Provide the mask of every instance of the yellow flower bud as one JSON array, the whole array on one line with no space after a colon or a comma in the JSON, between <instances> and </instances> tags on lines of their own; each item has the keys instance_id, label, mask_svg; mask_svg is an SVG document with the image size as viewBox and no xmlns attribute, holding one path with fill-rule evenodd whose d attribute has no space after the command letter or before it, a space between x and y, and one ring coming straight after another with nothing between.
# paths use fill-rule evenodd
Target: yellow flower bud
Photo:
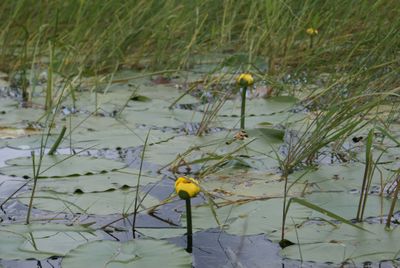
<instances>
[{"instance_id":1,"label":"yellow flower bud","mask_svg":"<svg viewBox=\"0 0 400 268\"><path fill-rule=\"evenodd\" d=\"M200 189L198 181L193 178L191 178L179 177L175 182L175 190L178 195L183 199L186 199L194 197L199 193L201 189Z\"/></svg>"},{"instance_id":2,"label":"yellow flower bud","mask_svg":"<svg viewBox=\"0 0 400 268\"><path fill-rule=\"evenodd\" d=\"M314 28L310 27L311 28L306 29L306 33L311 36L317 35L318 34L318 30Z\"/></svg>"},{"instance_id":3,"label":"yellow flower bud","mask_svg":"<svg viewBox=\"0 0 400 268\"><path fill-rule=\"evenodd\" d=\"M251 74L247 73L243 73L238 76L236 80L237 80L237 83L241 86L249 86L253 84L254 82L254 80Z\"/></svg>"}]
</instances>

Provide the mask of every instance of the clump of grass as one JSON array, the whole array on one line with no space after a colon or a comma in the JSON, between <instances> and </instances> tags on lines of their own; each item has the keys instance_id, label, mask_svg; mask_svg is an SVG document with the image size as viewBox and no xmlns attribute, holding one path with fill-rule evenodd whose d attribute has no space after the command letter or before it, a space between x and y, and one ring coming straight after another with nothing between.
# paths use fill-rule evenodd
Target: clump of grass
<instances>
[{"instance_id":1,"label":"clump of grass","mask_svg":"<svg viewBox=\"0 0 400 268\"><path fill-rule=\"evenodd\" d=\"M180 66L184 68L190 66L191 55L213 51L239 51L247 54L251 63L261 57L268 66L270 74L280 73L284 70L298 71L304 69L337 70L337 67L349 69L369 65L395 65L398 58L396 50L400 45L398 37L400 23L397 19L400 3L395 0L355 3L346 0L332 1L311 0L305 3L294 0L280 1L275 0L246 2L237 0L217 1L207 0L199 2L189 1L184 2L171 0L162 1L150 0L125 1L121 0L106 0L99 4L94 4L89 1L46 1L23 0L21 1L1 1L0 6L0 21L3 26L0 32L0 41L3 47L0 51L1 69L7 70L27 68L32 60L36 60L38 64L47 61L42 56L46 54L50 40L56 49L54 54L56 58L55 71L67 74L77 74L83 67L85 75L100 73L106 70L112 70L117 63L127 66L144 68L149 67L162 69L168 66ZM313 48L308 50L309 40L305 30L311 25L319 30L319 34L313 38ZM19 61L15 61L15 55L20 55Z\"/></svg>"}]
</instances>

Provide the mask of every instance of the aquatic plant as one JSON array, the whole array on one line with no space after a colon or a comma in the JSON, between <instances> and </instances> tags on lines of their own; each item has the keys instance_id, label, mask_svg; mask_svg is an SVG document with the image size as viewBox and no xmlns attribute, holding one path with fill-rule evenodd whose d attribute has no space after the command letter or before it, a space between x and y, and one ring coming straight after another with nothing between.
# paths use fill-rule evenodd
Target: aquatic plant
<instances>
[{"instance_id":1,"label":"aquatic plant","mask_svg":"<svg viewBox=\"0 0 400 268\"><path fill-rule=\"evenodd\" d=\"M192 238L192 223L191 202L191 198L195 197L201 190L198 181L197 181L193 178L180 177L176 180L175 185L175 190L181 199L185 200L186 207L187 227L187 246L186 251L190 253L192 252L192 243L193 245Z\"/></svg>"},{"instance_id":2,"label":"aquatic plant","mask_svg":"<svg viewBox=\"0 0 400 268\"><path fill-rule=\"evenodd\" d=\"M253 77L251 74L247 73L243 73L237 77L237 83L241 88L242 92L241 93L241 105L240 124L240 129L243 130L245 129L245 115L246 97L246 92L248 88L249 87L253 85L254 81Z\"/></svg>"}]
</instances>

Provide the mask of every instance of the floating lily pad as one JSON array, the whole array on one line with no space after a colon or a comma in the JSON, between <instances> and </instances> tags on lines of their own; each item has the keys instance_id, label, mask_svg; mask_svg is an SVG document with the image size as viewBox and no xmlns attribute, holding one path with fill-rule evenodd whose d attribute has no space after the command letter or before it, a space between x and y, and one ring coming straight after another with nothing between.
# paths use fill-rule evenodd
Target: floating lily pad
<instances>
[{"instance_id":1,"label":"floating lily pad","mask_svg":"<svg viewBox=\"0 0 400 268\"><path fill-rule=\"evenodd\" d=\"M0 147L4 147L6 146L15 149L26 150L30 150L37 149L41 148L42 140L42 135L36 134L38 135L33 135L22 137L10 139L6 139L0 140ZM47 137L48 138L44 137L43 141L44 143L47 138L47 143L46 147L51 147L56 141L59 135L57 134L52 134ZM73 141L72 144L75 144L75 141ZM69 145L69 139L68 141L68 147Z\"/></svg>"},{"instance_id":2,"label":"floating lily pad","mask_svg":"<svg viewBox=\"0 0 400 268\"><path fill-rule=\"evenodd\" d=\"M136 194L136 188L132 189L121 189L104 192L90 193L77 193L73 194L59 193L48 191L36 191L33 206L39 209L57 212L77 213L102 215L115 214L124 214L134 212L134 201ZM149 195L147 195L141 205L140 210L151 207L160 203L157 199ZM18 196L18 198L22 203L27 204L29 203L31 193L29 191ZM139 191L140 197L145 197L144 193Z\"/></svg>"},{"instance_id":3,"label":"floating lily pad","mask_svg":"<svg viewBox=\"0 0 400 268\"><path fill-rule=\"evenodd\" d=\"M168 164L176 159L178 155L185 155L183 159L188 162L215 154L227 152L228 148L225 143L230 139L230 135L234 135L226 132L218 132L210 135L200 136L179 136L165 143L157 144L153 146L149 146L146 151L145 158L146 160L160 165L164 165ZM190 150L190 154L184 154L189 150ZM231 146L232 150L236 147Z\"/></svg>"},{"instance_id":4,"label":"floating lily pad","mask_svg":"<svg viewBox=\"0 0 400 268\"><path fill-rule=\"evenodd\" d=\"M0 126L13 127L27 127L30 123L34 123L38 120L42 118L45 112L41 109L23 108L16 108L11 110L9 110L4 113L6 114L1 114L0 119Z\"/></svg>"},{"instance_id":5,"label":"floating lily pad","mask_svg":"<svg viewBox=\"0 0 400 268\"><path fill-rule=\"evenodd\" d=\"M393 260L399 258L400 246L399 242L400 238L400 233L397 227L390 231L385 229L384 224L364 224L361 226L370 232L365 231L343 224L337 226L316 224L309 224L297 229L297 233L292 229L285 234L287 239L294 242L299 240L300 245L297 244L284 248L281 253L284 257L294 259L300 259L300 249L303 261L330 262L338 264L346 261L349 262L359 263L367 261L375 262L385 260ZM278 237L272 235L272 239L278 240Z\"/></svg>"},{"instance_id":6,"label":"floating lily pad","mask_svg":"<svg viewBox=\"0 0 400 268\"><path fill-rule=\"evenodd\" d=\"M139 170L129 169L122 169L117 171L101 174L74 176L63 178L49 178L45 180L38 180L37 190L50 191L61 193L73 193L77 192L81 193L100 192L136 186L139 173ZM142 186L160 181L162 177L161 175L157 176L153 176L143 171L142 172L139 185Z\"/></svg>"},{"instance_id":7,"label":"floating lily pad","mask_svg":"<svg viewBox=\"0 0 400 268\"><path fill-rule=\"evenodd\" d=\"M301 178L298 182L307 184L307 191L347 191L355 189L360 189L363 180L365 165L358 163L350 163L352 164L328 165L319 165L318 167L305 170L297 171L290 175L289 180L293 182L301 177ZM377 169L373 176L372 184L380 185L381 181L386 181L390 174L387 170L380 168L380 173Z\"/></svg>"},{"instance_id":8,"label":"floating lily pad","mask_svg":"<svg viewBox=\"0 0 400 268\"><path fill-rule=\"evenodd\" d=\"M158 144L154 146L150 146L146 152L146 156L149 161L162 165L168 164L175 160L180 155L187 163L196 162L203 165L206 164L210 165L222 159L228 160L236 156L245 162L250 166L253 166L252 161L261 161L265 160L269 163L274 163L270 168L277 165L277 162L270 158L264 159L268 154L273 153L273 149L277 149L283 141L283 131L270 128L262 129L247 130L249 138L244 140L233 140L235 132L227 132L223 131L203 136L179 136L165 143ZM257 167L262 167L264 163L255 163ZM200 159L205 160L200 163ZM257 157L254 159L251 157Z\"/></svg>"},{"instance_id":9,"label":"floating lily pad","mask_svg":"<svg viewBox=\"0 0 400 268\"><path fill-rule=\"evenodd\" d=\"M143 129L137 129L131 130L119 128L115 129L112 128L108 130L96 131L78 131L73 134L73 138L76 142L74 145L75 148L84 148L105 149L109 149L135 147L144 145L149 130ZM165 132L158 130L151 130L149 136L147 145L150 145L166 141L174 137L176 134L169 132ZM65 141L64 146L69 142Z\"/></svg>"},{"instance_id":10,"label":"floating lily pad","mask_svg":"<svg viewBox=\"0 0 400 268\"><path fill-rule=\"evenodd\" d=\"M49 223L45 224L34 224L24 225L16 224L0 226L0 259L9 260L38 259L44 259L53 256L63 256L72 249L89 241L100 239L94 232L92 229L78 225L68 226L60 224L54 224Z\"/></svg>"},{"instance_id":11,"label":"floating lily pad","mask_svg":"<svg viewBox=\"0 0 400 268\"><path fill-rule=\"evenodd\" d=\"M89 267L116 267L120 268L125 267L162 267L166 268L191 267L191 257L183 249L163 241L159 241L146 239L137 239L124 243L109 241L100 241L88 243L73 250L62 260L62 268Z\"/></svg>"},{"instance_id":12,"label":"floating lily pad","mask_svg":"<svg viewBox=\"0 0 400 268\"><path fill-rule=\"evenodd\" d=\"M71 156L65 155L54 155L52 156L44 155L41 164L39 177L43 178L46 177L62 177L82 175L95 174L112 171L125 167L125 163L104 159L100 159L92 157L79 156L75 155ZM33 172L32 157L23 157L21 158L17 158L6 161L7 166L0 168L0 173L6 175L23 177L25 176L32 177ZM36 171L39 164L39 156L35 156L35 159Z\"/></svg>"},{"instance_id":13,"label":"floating lily pad","mask_svg":"<svg viewBox=\"0 0 400 268\"><path fill-rule=\"evenodd\" d=\"M217 196L225 200L246 200L256 198L274 198L283 196L284 182L279 174L248 170L234 169L223 170L215 174L209 176L200 182L203 189L215 196ZM302 192L304 188L304 184L299 183L290 188L289 196L299 196Z\"/></svg>"},{"instance_id":14,"label":"floating lily pad","mask_svg":"<svg viewBox=\"0 0 400 268\"><path fill-rule=\"evenodd\" d=\"M273 97L266 99L260 99L260 98L248 100L246 102L246 115L248 116L253 115L257 116L264 115L269 115L287 110L294 106L294 105L298 100L297 98L289 96L276 96L278 97ZM217 115L223 116L221 115L230 116L235 116L240 117L241 103L241 99L235 100L229 100L225 102L225 103Z\"/></svg>"},{"instance_id":15,"label":"floating lily pad","mask_svg":"<svg viewBox=\"0 0 400 268\"><path fill-rule=\"evenodd\" d=\"M360 197L359 194L354 194L343 192L328 192L326 193L313 193L305 197L308 201L340 216L347 219L355 219L357 214L358 205ZM364 218L371 217L376 217L387 214L389 210L390 206L392 200L384 197L380 197L375 195L370 194L368 197L364 214ZM322 217L331 220L331 218L325 216L319 213L314 211L312 217ZM400 200L398 203L400 204Z\"/></svg>"},{"instance_id":16,"label":"floating lily pad","mask_svg":"<svg viewBox=\"0 0 400 268\"><path fill-rule=\"evenodd\" d=\"M299 113L293 113L285 111L286 112L282 112L270 115L258 116L252 116L246 115L245 120L245 125L246 129L257 128L261 128L266 126L270 126L280 124L286 125L287 124L292 124L296 122L301 122L305 119L305 114ZM219 116L214 119L212 126L228 128L229 129L234 128L238 129L240 126L240 116Z\"/></svg>"},{"instance_id":17,"label":"floating lily pad","mask_svg":"<svg viewBox=\"0 0 400 268\"><path fill-rule=\"evenodd\" d=\"M200 112L196 111L179 109L168 109L168 106L157 106L157 104L153 104L152 108L144 109L132 108L128 107L123 111L122 115L125 120L131 125L133 124L157 126L160 127L177 127L181 126L185 123L199 123L202 121L204 114Z\"/></svg>"},{"instance_id":18,"label":"floating lily pad","mask_svg":"<svg viewBox=\"0 0 400 268\"><path fill-rule=\"evenodd\" d=\"M182 235L186 234L187 230L186 228L136 228L135 230L139 232L139 233L148 237L159 239L164 239L169 238L182 236Z\"/></svg>"},{"instance_id":19,"label":"floating lily pad","mask_svg":"<svg viewBox=\"0 0 400 268\"><path fill-rule=\"evenodd\" d=\"M229 233L239 235L245 235L266 234L280 230L282 221L282 214L283 198L274 198L269 200L254 201L243 204L235 204L229 205L216 209L216 215L223 229ZM209 206L194 207L192 209L193 227L196 228L206 229L219 227L215 220L212 212ZM288 217L292 219L298 224L306 220L311 213L310 210L295 204L292 210L289 211ZM291 221L287 222L287 227L290 228L294 226ZM182 225L186 226L185 216L182 216Z\"/></svg>"}]
</instances>

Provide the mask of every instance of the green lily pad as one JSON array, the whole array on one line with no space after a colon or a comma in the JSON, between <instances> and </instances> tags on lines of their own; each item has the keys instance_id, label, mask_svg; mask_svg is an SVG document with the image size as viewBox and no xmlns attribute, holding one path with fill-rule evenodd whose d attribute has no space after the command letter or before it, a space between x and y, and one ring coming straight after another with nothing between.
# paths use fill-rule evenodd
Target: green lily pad
<instances>
[{"instance_id":1,"label":"green lily pad","mask_svg":"<svg viewBox=\"0 0 400 268\"><path fill-rule=\"evenodd\" d=\"M211 228L222 227L227 233L238 235L247 235L266 234L279 231L281 227L282 219L282 214L283 198L273 198L273 199L254 201L243 204L236 204L224 206L216 209L216 215L221 226L218 225L209 206L192 207L192 220L194 228L208 229ZM295 205L292 210L289 211L288 217L293 218L297 225L298 224L306 220L311 213L309 210L303 207ZM186 217L182 215L182 225L186 227ZM285 227L292 228L293 224L290 220Z\"/></svg>"},{"instance_id":2,"label":"green lily pad","mask_svg":"<svg viewBox=\"0 0 400 268\"><path fill-rule=\"evenodd\" d=\"M73 134L73 137L76 142L74 145L75 148L83 148L106 149L113 148L111 149L120 148L135 147L139 146L144 145L149 130L143 129L136 129L132 131L126 129L116 128L118 129L113 129L98 131L78 131ZM157 130L151 130L149 136L147 145L150 145L166 141L174 137L175 135L174 133L170 133ZM64 141L64 147L68 142L69 141Z\"/></svg>"},{"instance_id":3,"label":"green lily pad","mask_svg":"<svg viewBox=\"0 0 400 268\"><path fill-rule=\"evenodd\" d=\"M223 199L232 201L253 199L256 198L274 198L283 196L284 182L279 174L256 171L238 169L234 169L223 170L207 177L201 181L201 187L205 190L213 195ZM290 188L289 196L300 196L304 188L304 184L299 183Z\"/></svg>"},{"instance_id":4,"label":"green lily pad","mask_svg":"<svg viewBox=\"0 0 400 268\"><path fill-rule=\"evenodd\" d=\"M182 235L186 234L187 230L186 228L136 228L135 230L139 232L139 233L148 237L159 239L164 239L169 238L182 236Z\"/></svg>"},{"instance_id":5,"label":"green lily pad","mask_svg":"<svg viewBox=\"0 0 400 268\"><path fill-rule=\"evenodd\" d=\"M62 177L82 175L95 174L113 171L125 167L124 163L111 160L94 158L94 157L59 155L54 155L52 156L44 155L41 163L39 178L52 177ZM33 166L31 157L22 157L5 161L8 166L0 168L0 173L6 175L24 177L24 176L33 177ZM39 156L35 156L35 161L36 171L38 167Z\"/></svg>"},{"instance_id":6,"label":"green lily pad","mask_svg":"<svg viewBox=\"0 0 400 268\"><path fill-rule=\"evenodd\" d=\"M289 180L293 182L299 178L302 177L298 182L307 184L307 191L348 191L354 189L360 189L363 180L365 165L358 163L350 163L352 164L329 165L320 165L314 169L312 168L295 172L289 176ZM374 172L374 176L372 180L372 184L380 185L381 181L385 181L390 174L387 170L380 168L380 172L378 171Z\"/></svg>"},{"instance_id":7,"label":"green lily pad","mask_svg":"<svg viewBox=\"0 0 400 268\"><path fill-rule=\"evenodd\" d=\"M340 216L347 219L355 219L357 214L358 205L360 197L359 194L354 194L343 192L328 192L326 193L313 193L305 197L308 201ZM387 214L392 200L384 197L381 197L374 195L369 194L364 214L364 218L371 217L375 217ZM312 217L322 217L331 220L331 218L324 216L319 213L314 211ZM398 203L400 204L400 200Z\"/></svg>"},{"instance_id":8,"label":"green lily pad","mask_svg":"<svg viewBox=\"0 0 400 268\"><path fill-rule=\"evenodd\" d=\"M362 227L370 232L365 231L343 224L339 225L335 227L330 225L310 224L297 229L297 233L293 230L288 231L285 235L287 239L294 242L298 239L300 243L287 247L280 252L285 258L296 259L300 259L300 249L303 261L328 262L332 262L338 264L346 261L349 262L359 263L367 261L374 262L385 260L393 260L399 258L400 246L399 242L400 238L400 233L397 227L390 231L385 229L384 224L362 224ZM271 238L278 240L278 237L274 236Z\"/></svg>"},{"instance_id":9,"label":"green lily pad","mask_svg":"<svg viewBox=\"0 0 400 268\"><path fill-rule=\"evenodd\" d=\"M14 109L6 111L5 114L0 116L0 126L13 127L25 127L29 125L29 123L33 123L42 118L45 112L41 109L25 108L14 108Z\"/></svg>"},{"instance_id":10,"label":"green lily pad","mask_svg":"<svg viewBox=\"0 0 400 268\"><path fill-rule=\"evenodd\" d=\"M288 124L292 125L293 123L300 122L305 119L305 114L301 113L293 113L285 111L278 113L269 115L259 116L253 116L245 115L245 125L246 129L259 128L280 124L284 125ZM214 119L212 126L228 128L229 129L235 128L238 129L240 125L240 116L219 116Z\"/></svg>"},{"instance_id":11,"label":"green lily pad","mask_svg":"<svg viewBox=\"0 0 400 268\"><path fill-rule=\"evenodd\" d=\"M283 131L270 128L264 129L255 129L247 131L249 138L244 140L233 140L234 132L227 132L223 131L203 136L179 136L167 142L148 147L146 154L147 160L163 166L172 162L180 155L187 163L197 162L203 165L211 165L223 159L228 161L234 157L239 157L241 161L245 162L251 167L254 165L266 169L278 165L275 160L266 156L273 153L273 149L277 149L283 141ZM264 165L264 159L269 164ZM275 165L268 165L271 163Z\"/></svg>"},{"instance_id":12,"label":"green lily pad","mask_svg":"<svg viewBox=\"0 0 400 268\"><path fill-rule=\"evenodd\" d=\"M136 189L118 189L105 192L87 193L75 193L73 194L59 193L48 191L36 191L33 206L39 209L57 212L79 213L88 214L104 215L113 214L126 214L134 211L134 201L136 194ZM147 195L141 205L140 211L141 210L151 207L160 203L157 199L149 195ZM18 196L18 199L25 204L29 204L31 194L30 192L26 192ZM139 192L140 197L145 196L144 192Z\"/></svg>"},{"instance_id":13,"label":"green lily pad","mask_svg":"<svg viewBox=\"0 0 400 268\"><path fill-rule=\"evenodd\" d=\"M68 253L66 257L62 260L62 268L89 267L107 267L111 268L134 267L161 267L168 268L191 267L191 256L183 249L173 245L165 241L161 241L145 239L137 239L124 243L109 241L100 241L88 243L77 248Z\"/></svg>"},{"instance_id":14,"label":"green lily pad","mask_svg":"<svg viewBox=\"0 0 400 268\"><path fill-rule=\"evenodd\" d=\"M266 99L259 98L248 100L246 100L246 115L248 116L253 115L257 116L264 115L269 115L287 110L294 106L294 105L298 100L297 98L289 96L279 96ZM241 99L235 100L227 100L217 115L221 116L223 115L228 116L233 116L240 117L241 103Z\"/></svg>"},{"instance_id":15,"label":"green lily pad","mask_svg":"<svg viewBox=\"0 0 400 268\"><path fill-rule=\"evenodd\" d=\"M61 193L73 193L77 192L79 193L100 192L136 186L139 173L139 171L134 169L122 169L117 171L100 174L88 175L75 176L63 178L48 178L45 180L39 180L37 186L37 190L50 191ZM162 179L162 175L157 176L153 176L143 171L142 172L139 185L144 186L150 183L154 183L159 181Z\"/></svg>"},{"instance_id":16,"label":"green lily pad","mask_svg":"<svg viewBox=\"0 0 400 268\"><path fill-rule=\"evenodd\" d=\"M42 139L42 135L32 135L28 136L10 139L1 139L0 142L0 148L2 147L6 147L6 146L14 149L27 150L39 149L41 146ZM47 147L49 147L53 145L57 139L59 135L55 134L57 135L50 135L48 136L48 140ZM44 139L43 142L45 141Z\"/></svg>"},{"instance_id":17,"label":"green lily pad","mask_svg":"<svg viewBox=\"0 0 400 268\"><path fill-rule=\"evenodd\" d=\"M32 224L26 225L16 224L0 226L0 259L9 260L38 259L44 259L53 256L63 256L72 249L89 241L101 239L91 229L83 226L77 225L68 226L60 224L54 224L49 223L45 224Z\"/></svg>"}]
</instances>

